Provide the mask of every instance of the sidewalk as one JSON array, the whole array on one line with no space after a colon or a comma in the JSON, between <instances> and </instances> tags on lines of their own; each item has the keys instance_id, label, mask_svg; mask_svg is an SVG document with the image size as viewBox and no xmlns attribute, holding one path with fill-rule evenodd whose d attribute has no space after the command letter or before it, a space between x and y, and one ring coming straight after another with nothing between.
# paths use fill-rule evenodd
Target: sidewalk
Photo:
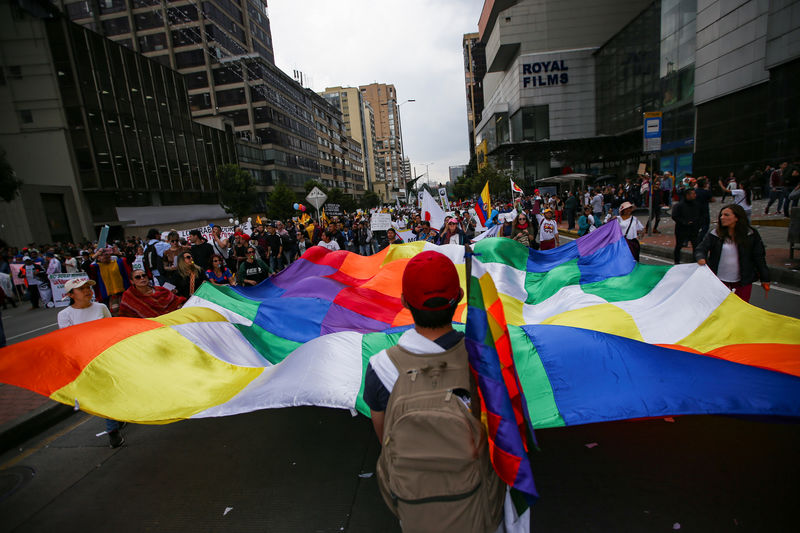
<instances>
[{"instance_id":1,"label":"sidewalk","mask_svg":"<svg viewBox=\"0 0 800 533\"><path fill-rule=\"evenodd\" d=\"M763 215L767 200L755 200L752 207L752 224L758 231L766 247L766 259L773 282L800 288L800 252L795 253L793 261L789 256L789 244L787 239L789 219L774 212L776 205L772 206L772 213L768 216ZM675 243L674 230L674 223L669 214L662 214L658 229L660 233L655 233L649 236L645 234L641 241L643 253L663 258L672 262ZM711 220L711 228L715 227L717 215L722 207L730 203L730 197L724 203L720 203L720 198L716 196L710 208ZM682 249L682 262L694 262L691 245ZM577 219L575 232L567 230L567 224L564 220L559 226L559 232L568 236L577 237ZM647 221L648 215L646 209L637 209L634 214L644 225Z\"/></svg>"}]
</instances>

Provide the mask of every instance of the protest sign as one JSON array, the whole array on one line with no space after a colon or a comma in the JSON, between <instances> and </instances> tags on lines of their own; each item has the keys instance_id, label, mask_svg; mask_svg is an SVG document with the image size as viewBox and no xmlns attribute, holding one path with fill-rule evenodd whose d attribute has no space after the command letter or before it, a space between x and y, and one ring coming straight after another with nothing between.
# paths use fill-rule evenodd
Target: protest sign
<instances>
[{"instance_id":1,"label":"protest sign","mask_svg":"<svg viewBox=\"0 0 800 533\"><path fill-rule=\"evenodd\" d=\"M50 284L53 301L56 307L65 307L69 305L69 299L63 299L65 293L64 286L70 279L89 279L88 275L82 272L80 273L59 273L49 274L48 277Z\"/></svg>"},{"instance_id":2,"label":"protest sign","mask_svg":"<svg viewBox=\"0 0 800 533\"><path fill-rule=\"evenodd\" d=\"M387 213L374 213L371 218L371 223L370 227L372 231L383 231L387 230L392 227L391 214Z\"/></svg>"},{"instance_id":3,"label":"protest sign","mask_svg":"<svg viewBox=\"0 0 800 533\"><path fill-rule=\"evenodd\" d=\"M340 204L332 203L325 203L325 209L326 215L331 216L342 216L343 214Z\"/></svg>"}]
</instances>

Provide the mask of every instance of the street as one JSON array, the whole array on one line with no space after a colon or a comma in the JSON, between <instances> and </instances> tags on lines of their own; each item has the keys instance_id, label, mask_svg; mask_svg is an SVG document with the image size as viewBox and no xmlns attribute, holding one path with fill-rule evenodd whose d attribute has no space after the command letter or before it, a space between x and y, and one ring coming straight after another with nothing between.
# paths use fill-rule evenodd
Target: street
<instances>
[{"instance_id":1,"label":"street","mask_svg":"<svg viewBox=\"0 0 800 533\"><path fill-rule=\"evenodd\" d=\"M29 532L52 531L171 531L379 532L400 530L380 497L374 475L378 446L369 419L338 410L307 407L255 412L226 418L194 420L161 426L132 425L122 431L128 443L117 450L108 449L103 420L77 412L54 427L0 457L0 531ZM796 422L753 420L714 416L699 416L599 424L537 431L540 451L533 454L535 479L541 496L533 511L532 530L539 532L590 531L793 531L800 527L795 505L799 498L797 449L800 444L800 426ZM16 342L54 330L57 309L33 310L26 303L2 313L9 342ZM753 304L798 318L800 290L776 286L765 301L761 287L754 287ZM644 255L644 263L665 264L662 258Z\"/></svg>"}]
</instances>

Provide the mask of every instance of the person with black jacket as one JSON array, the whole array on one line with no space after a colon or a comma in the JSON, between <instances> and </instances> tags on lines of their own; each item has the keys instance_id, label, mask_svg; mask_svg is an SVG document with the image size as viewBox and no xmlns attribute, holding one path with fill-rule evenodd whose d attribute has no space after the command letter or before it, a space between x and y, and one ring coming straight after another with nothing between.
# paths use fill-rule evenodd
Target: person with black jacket
<instances>
[{"instance_id":1,"label":"person with black jacket","mask_svg":"<svg viewBox=\"0 0 800 533\"><path fill-rule=\"evenodd\" d=\"M695 258L700 266L707 265L721 281L746 302L750 301L752 283L759 279L766 293L770 288L770 277L765 258L765 248L758 231L750 226L744 209L738 205L728 205L721 210L718 216L717 228L708 232L695 251Z\"/></svg>"},{"instance_id":2,"label":"person with black jacket","mask_svg":"<svg viewBox=\"0 0 800 533\"><path fill-rule=\"evenodd\" d=\"M675 222L675 234L674 263L679 265L682 248L691 242L693 251L696 251L698 244L698 234L703 218L702 207L696 200L696 192L692 187L685 191L683 199L673 207L671 217Z\"/></svg>"},{"instance_id":3,"label":"person with black jacket","mask_svg":"<svg viewBox=\"0 0 800 533\"><path fill-rule=\"evenodd\" d=\"M194 263L204 272L211 267L211 258L214 254L214 248L203 238L202 234L199 230L195 229L189 232L189 240L192 244L190 249L190 253L193 258ZM180 266L180 262L177 264Z\"/></svg>"}]
</instances>

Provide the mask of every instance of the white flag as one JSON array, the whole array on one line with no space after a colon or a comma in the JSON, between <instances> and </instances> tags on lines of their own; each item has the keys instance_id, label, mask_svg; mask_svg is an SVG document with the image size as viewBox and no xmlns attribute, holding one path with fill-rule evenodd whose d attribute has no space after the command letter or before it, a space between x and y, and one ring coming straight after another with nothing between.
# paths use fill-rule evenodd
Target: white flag
<instances>
[{"instance_id":1,"label":"white flag","mask_svg":"<svg viewBox=\"0 0 800 533\"><path fill-rule=\"evenodd\" d=\"M444 225L446 217L445 213L442 209L436 202L427 190L424 189L420 192L421 196L421 218L430 222L431 227L437 230L441 229Z\"/></svg>"}]
</instances>

